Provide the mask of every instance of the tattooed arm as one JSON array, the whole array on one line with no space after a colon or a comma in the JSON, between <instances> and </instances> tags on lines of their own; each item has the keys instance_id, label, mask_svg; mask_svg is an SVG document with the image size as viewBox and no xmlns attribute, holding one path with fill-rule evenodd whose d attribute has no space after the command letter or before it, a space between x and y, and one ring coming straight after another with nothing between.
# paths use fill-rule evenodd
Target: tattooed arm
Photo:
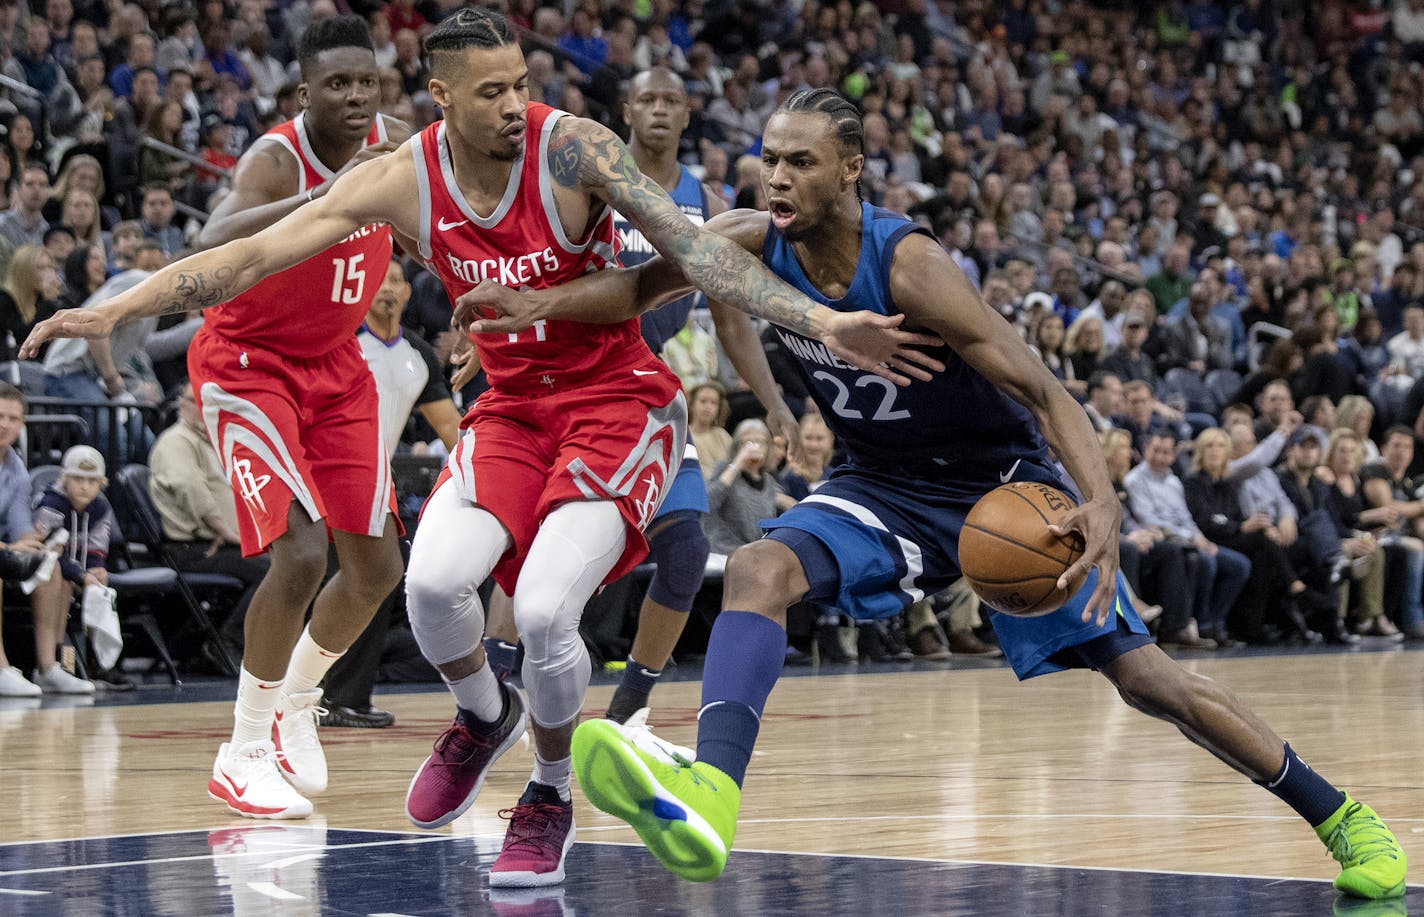
<instances>
[{"instance_id":1,"label":"tattooed arm","mask_svg":"<svg viewBox=\"0 0 1424 917\"><path fill-rule=\"evenodd\" d=\"M772 274L743 245L692 224L661 187L641 173L627 147L608 128L586 119L567 116L557 121L547 150L549 172L557 186L586 194L593 212L600 201L621 213L686 280L720 302L822 341L849 363L901 385L913 378L926 379L943 366L910 347L915 344L939 344L938 339L899 330L904 316L885 316L872 313L842 313L814 302ZM467 321L477 306L502 313L499 301L510 298L485 286L462 298L456 321ZM611 282L636 286L623 288L637 293L637 283L652 274L643 272ZM628 297L605 318L591 320L616 321L621 309L632 308ZM584 317L588 310L575 307L571 314L566 304L557 317ZM472 330L487 332L494 329L483 322ZM640 304L653 301L652 294L640 295Z\"/></svg>"},{"instance_id":2,"label":"tattooed arm","mask_svg":"<svg viewBox=\"0 0 1424 917\"><path fill-rule=\"evenodd\" d=\"M116 325L143 317L205 309L230 300L263 279L312 257L367 224L386 221L410 237L418 226L418 200L412 157L396 155L365 162L339 180L337 192L319 197L258 234L195 254L163 269L123 293L93 308L65 310L37 325L21 347L22 358L32 358L44 342L57 337L106 338ZM292 307L311 306L311 298L294 294Z\"/></svg>"}]
</instances>

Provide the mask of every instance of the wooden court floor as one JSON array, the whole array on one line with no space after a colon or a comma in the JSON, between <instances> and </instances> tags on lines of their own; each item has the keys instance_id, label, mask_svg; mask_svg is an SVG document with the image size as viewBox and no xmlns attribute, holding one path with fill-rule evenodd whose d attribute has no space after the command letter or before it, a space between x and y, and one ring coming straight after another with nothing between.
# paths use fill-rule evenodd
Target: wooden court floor
<instances>
[{"instance_id":1,"label":"wooden court floor","mask_svg":"<svg viewBox=\"0 0 1424 917\"><path fill-rule=\"evenodd\" d=\"M1019 685L1008 669L954 666L783 678L772 696L748 780L736 844L739 849L1329 879L1336 869L1312 833L1289 809L1159 723L1127 709L1104 679L1087 672L1060 673ZM246 825L205 795L214 750L230 729L231 701L123 706L29 706L0 706L0 842L23 842ZM1383 814L1416 862L1424 864L1424 651L1397 651L1182 658L1189 668L1227 683L1288 740L1315 769ZM435 692L377 696L398 717L397 727L384 730L323 730L332 779L308 825L411 832L402 810L407 782L453 711L447 694ZM525 744L500 760L475 807L443 832L496 839L504 832L496 810L513 804L527 778L533 752ZM699 687L694 681L659 686L652 722L670 739L692 744ZM589 806L575 790L580 841L637 842L633 832ZM585 713L600 714L612 688L591 688Z\"/></svg>"}]
</instances>

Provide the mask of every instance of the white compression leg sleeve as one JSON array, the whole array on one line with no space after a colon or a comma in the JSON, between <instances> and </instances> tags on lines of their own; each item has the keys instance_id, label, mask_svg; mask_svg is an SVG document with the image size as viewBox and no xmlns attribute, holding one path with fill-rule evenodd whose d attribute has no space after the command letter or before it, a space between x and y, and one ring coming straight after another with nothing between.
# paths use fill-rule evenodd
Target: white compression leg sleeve
<instances>
[{"instance_id":1,"label":"white compression leg sleeve","mask_svg":"<svg viewBox=\"0 0 1424 917\"><path fill-rule=\"evenodd\" d=\"M478 646L484 632L484 612L477 590L511 542L502 524L489 512L462 499L453 483L447 481L432 494L426 505L412 545L406 580L407 607L412 629L423 654L432 664L439 665L467 656Z\"/></svg>"},{"instance_id":2,"label":"white compression leg sleeve","mask_svg":"<svg viewBox=\"0 0 1424 917\"><path fill-rule=\"evenodd\" d=\"M529 694L531 713L536 723L550 728L560 726L577 717L591 676L590 660L577 628L586 602L621 557L626 541L626 524L615 504L605 501L567 503L554 510L543 522L521 571L514 594L514 616L526 653L521 675Z\"/></svg>"}]
</instances>

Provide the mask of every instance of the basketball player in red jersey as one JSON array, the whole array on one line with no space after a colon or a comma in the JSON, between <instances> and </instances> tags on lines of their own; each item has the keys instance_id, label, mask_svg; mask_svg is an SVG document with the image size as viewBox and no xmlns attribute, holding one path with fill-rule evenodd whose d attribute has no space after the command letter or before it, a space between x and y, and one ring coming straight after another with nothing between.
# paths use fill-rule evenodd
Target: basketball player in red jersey
<instances>
[{"instance_id":1,"label":"basketball player in red jersey","mask_svg":"<svg viewBox=\"0 0 1424 917\"><path fill-rule=\"evenodd\" d=\"M399 579L401 567L388 463L381 444L374 384L354 336L379 286L392 249L388 230L371 226L210 310L188 353L193 388L236 495L244 554L270 551L272 567L252 599L245 622L245 649L232 738L218 753L208 792L240 814L256 817L297 817L311 812L305 795L325 790L328 771L315 728L322 676L365 627L378 604ZM254 234L328 191L334 178L409 137L409 127L377 115L378 73L365 24L355 16L316 22L303 34L299 51L304 112L260 137L238 163L231 195L216 209L199 240L205 248ZM317 594L327 567L328 528L333 531L342 570ZM309 628L301 624L314 595L316 600Z\"/></svg>"},{"instance_id":2,"label":"basketball player in red jersey","mask_svg":"<svg viewBox=\"0 0 1424 917\"><path fill-rule=\"evenodd\" d=\"M424 509L407 576L409 612L420 647L442 673L457 701L458 714L412 782L406 812L420 826L442 826L470 807L493 761L516 741L530 718L534 721L536 764L490 875L492 887L557 884L573 837L569 745L591 668L576 627L584 603L597 587L632 568L647 550L640 529L653 516L685 441L685 408L677 380L647 349L635 319L615 326L551 321L512 336L484 336L476 343L491 386L465 420L466 433ZM641 174L627 149L608 128L528 101L528 67L506 20L496 12L466 7L428 35L432 97L446 118L410 140L399 153L358 165L327 194L257 235L184 260L97 308L40 324L24 345L31 350L53 336L104 337L117 321L218 303L375 222L388 222L406 249L420 254L456 297L488 278L514 287L547 288L614 263L613 207L712 298L819 338L843 361L903 384L943 367L913 348L936 340L898 330L900 318L830 310L793 291L732 242L694 228L661 188ZM483 611L475 589L490 574L515 597L515 619L526 649L527 702L493 677L482 652Z\"/></svg>"}]
</instances>

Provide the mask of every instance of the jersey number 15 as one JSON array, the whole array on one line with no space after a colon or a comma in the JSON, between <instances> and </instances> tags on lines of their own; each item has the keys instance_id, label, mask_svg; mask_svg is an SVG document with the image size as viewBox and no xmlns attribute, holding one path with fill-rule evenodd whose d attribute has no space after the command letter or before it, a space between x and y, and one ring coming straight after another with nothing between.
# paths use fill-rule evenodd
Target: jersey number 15
<instances>
[{"instance_id":1,"label":"jersey number 15","mask_svg":"<svg viewBox=\"0 0 1424 917\"><path fill-rule=\"evenodd\" d=\"M360 265L364 258L364 254L356 254L348 258L332 258L335 270L331 295L332 301L339 304L354 305L361 301L366 277L366 269Z\"/></svg>"}]
</instances>

